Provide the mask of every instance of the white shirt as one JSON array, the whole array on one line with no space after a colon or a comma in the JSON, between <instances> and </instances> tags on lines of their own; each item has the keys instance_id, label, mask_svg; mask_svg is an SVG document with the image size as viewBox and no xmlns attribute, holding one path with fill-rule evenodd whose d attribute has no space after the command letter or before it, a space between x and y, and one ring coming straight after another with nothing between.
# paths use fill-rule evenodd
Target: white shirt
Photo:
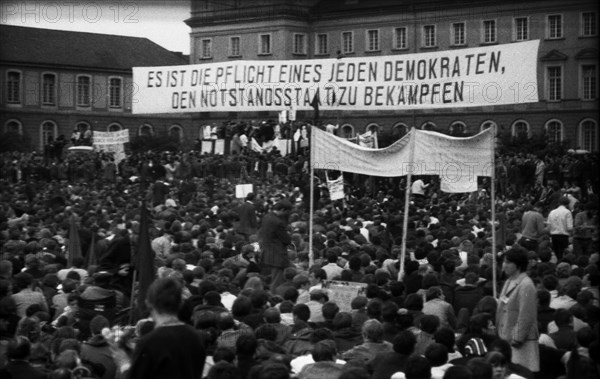
<instances>
[{"instance_id":1,"label":"white shirt","mask_svg":"<svg viewBox=\"0 0 600 379\"><path fill-rule=\"evenodd\" d=\"M550 235L570 235L570 233L573 229L573 217L571 211L561 204L559 207L553 210L549 213L547 221Z\"/></svg>"},{"instance_id":2,"label":"white shirt","mask_svg":"<svg viewBox=\"0 0 600 379\"><path fill-rule=\"evenodd\" d=\"M411 190L413 194L423 195L425 194L425 190L427 187L421 179L419 179L412 183L412 190Z\"/></svg>"}]
</instances>

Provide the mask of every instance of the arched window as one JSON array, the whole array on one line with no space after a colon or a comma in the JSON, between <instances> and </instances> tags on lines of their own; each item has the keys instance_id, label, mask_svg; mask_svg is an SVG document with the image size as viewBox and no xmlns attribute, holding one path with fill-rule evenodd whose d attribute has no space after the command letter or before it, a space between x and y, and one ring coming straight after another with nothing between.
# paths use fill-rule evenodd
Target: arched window
<instances>
[{"instance_id":1,"label":"arched window","mask_svg":"<svg viewBox=\"0 0 600 379\"><path fill-rule=\"evenodd\" d=\"M107 130L109 132L113 132L122 130L122 126L118 123L112 123L108 125Z\"/></svg>"},{"instance_id":2,"label":"arched window","mask_svg":"<svg viewBox=\"0 0 600 379\"><path fill-rule=\"evenodd\" d=\"M354 136L354 128L352 125L348 124L345 124L341 126L340 131L340 137L345 138L353 138Z\"/></svg>"},{"instance_id":3,"label":"arched window","mask_svg":"<svg viewBox=\"0 0 600 379\"><path fill-rule=\"evenodd\" d=\"M436 129L436 125L432 122L430 121L426 121L428 122L423 123L420 128L422 130L433 131Z\"/></svg>"},{"instance_id":4,"label":"arched window","mask_svg":"<svg viewBox=\"0 0 600 379\"><path fill-rule=\"evenodd\" d=\"M57 138L58 130L56 123L52 121L45 121L41 123L40 132L40 147L43 149L45 145L53 141Z\"/></svg>"},{"instance_id":5,"label":"arched window","mask_svg":"<svg viewBox=\"0 0 600 379\"><path fill-rule=\"evenodd\" d=\"M369 123L365 128L365 132L372 131L370 132L378 134L380 129L379 125L375 123Z\"/></svg>"},{"instance_id":6,"label":"arched window","mask_svg":"<svg viewBox=\"0 0 600 379\"><path fill-rule=\"evenodd\" d=\"M553 119L548 121L545 125L545 129L547 137L549 143L560 143L563 139L562 124L559 120Z\"/></svg>"},{"instance_id":7,"label":"arched window","mask_svg":"<svg viewBox=\"0 0 600 379\"><path fill-rule=\"evenodd\" d=\"M590 151L598 151L598 130L596 121L589 119L584 119L579 125L579 147L584 150Z\"/></svg>"},{"instance_id":8,"label":"arched window","mask_svg":"<svg viewBox=\"0 0 600 379\"><path fill-rule=\"evenodd\" d=\"M6 122L4 128L4 132L7 133L15 133L21 135L23 134L21 122L15 119L11 119Z\"/></svg>"},{"instance_id":9,"label":"arched window","mask_svg":"<svg viewBox=\"0 0 600 379\"><path fill-rule=\"evenodd\" d=\"M488 120L486 121L484 121L480 126L480 132L485 130L491 127L497 126L497 125L494 121Z\"/></svg>"},{"instance_id":10,"label":"arched window","mask_svg":"<svg viewBox=\"0 0 600 379\"><path fill-rule=\"evenodd\" d=\"M454 121L450 126L450 135L455 136L464 136L467 131L467 129L466 124L460 121Z\"/></svg>"},{"instance_id":11,"label":"arched window","mask_svg":"<svg viewBox=\"0 0 600 379\"><path fill-rule=\"evenodd\" d=\"M84 121L82 121L77 123L76 128L77 129L81 132L83 132L86 130L92 130L92 128L90 124Z\"/></svg>"},{"instance_id":12,"label":"arched window","mask_svg":"<svg viewBox=\"0 0 600 379\"><path fill-rule=\"evenodd\" d=\"M522 120L519 120L514 122L511 129L512 133L512 136L519 140L528 139L530 136L530 130L529 125L526 121Z\"/></svg>"},{"instance_id":13,"label":"arched window","mask_svg":"<svg viewBox=\"0 0 600 379\"><path fill-rule=\"evenodd\" d=\"M153 129L152 125L146 123L142 125L141 125L138 130L138 136L152 136L153 134Z\"/></svg>"},{"instance_id":14,"label":"arched window","mask_svg":"<svg viewBox=\"0 0 600 379\"><path fill-rule=\"evenodd\" d=\"M172 138L177 139L177 141L182 142L183 140L183 130L181 126L176 124L173 125L169 127L169 136Z\"/></svg>"},{"instance_id":15,"label":"arched window","mask_svg":"<svg viewBox=\"0 0 600 379\"><path fill-rule=\"evenodd\" d=\"M398 123L393 126L392 130L392 134L393 138L397 140L401 138L408 133L409 129L409 128L406 124L402 123Z\"/></svg>"}]
</instances>

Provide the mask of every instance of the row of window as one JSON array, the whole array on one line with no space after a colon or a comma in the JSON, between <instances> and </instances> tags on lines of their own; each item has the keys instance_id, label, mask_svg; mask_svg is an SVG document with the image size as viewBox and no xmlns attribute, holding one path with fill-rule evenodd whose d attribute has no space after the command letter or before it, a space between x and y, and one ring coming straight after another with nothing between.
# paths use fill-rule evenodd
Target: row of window
<instances>
[{"instance_id":1,"label":"row of window","mask_svg":"<svg viewBox=\"0 0 600 379\"><path fill-rule=\"evenodd\" d=\"M598 83L598 67L594 64L584 64L580 66L579 81L579 98L586 100L597 100ZM560 65L547 65L545 78L546 88L545 98L549 101L561 101L564 97L564 67ZM76 78L75 91L76 106L80 108L90 108L98 93L92 86L92 77L88 75L79 75ZM57 87L57 73L43 73L41 77L42 85L41 97L40 101L43 106L56 106L58 101ZM7 71L6 86L6 103L11 104L22 104L22 75L20 71ZM108 77L108 101L109 109L123 109L123 79L119 77Z\"/></svg>"},{"instance_id":2,"label":"row of window","mask_svg":"<svg viewBox=\"0 0 600 379\"><path fill-rule=\"evenodd\" d=\"M585 119L578 124L578 147L585 150L594 151L598 150L598 132L597 123L591 119ZM563 122L557 119L552 119L545 122L544 129L549 143L563 142L564 138L564 127ZM58 125L52 121L43 121L40 128L40 135L41 147L58 137ZM518 138L530 138L532 133L529 123L524 120L516 120L511 126L511 135ZM448 131L453 135L458 136L464 135L469 132L467 125L461 121L456 121L450 124ZM4 132L23 133L21 122L15 119L11 119L4 124ZM350 124L343 124L340 128L340 136L344 138L353 138L356 134L354 126ZM393 135L399 138L408 132L410 127L403 123L396 123L392 130ZM174 124L169 127L169 135L183 141L183 129L180 125ZM137 135L154 135L154 129L149 122L138 126ZM429 121L421 124L420 129L429 130L436 130L437 126L433 122ZM492 121L484 121L479 127L479 132L497 125ZM122 130L122 125L118 123L112 123L107 126L106 131L115 131ZM378 131L379 127L375 122L366 126L365 131ZM91 128L90 124L81 121L75 127L80 130ZM199 137L203 138L203 129L202 126L199 130Z\"/></svg>"},{"instance_id":3,"label":"row of window","mask_svg":"<svg viewBox=\"0 0 600 379\"><path fill-rule=\"evenodd\" d=\"M546 16L545 39L559 39L564 38L564 19L562 14L552 14ZM514 17L512 21L512 41L525 41L530 39L530 17ZM597 16L595 12L581 12L580 17L580 37L592 37L597 35ZM451 23L449 33L451 46L467 46L467 21ZM486 44L498 43L498 23L496 19L481 20L481 43ZM438 29L436 24L426 24L421 27L421 47L426 48L438 47ZM374 52L381 51L381 29L370 29L365 31L365 48L367 52ZM397 50L408 49L409 45L408 27L397 27L393 29L392 49ZM340 33L341 53L350 54L355 52L355 39L353 31L344 31ZM325 55L330 53L329 33L316 33L315 38L315 55ZM304 33L294 33L293 38L293 54L306 55L308 47L308 35ZM271 33L258 34L258 55L271 55L273 47ZM241 36L231 36L229 40L229 47L228 51L230 57L241 57ZM200 59L211 59L213 55L212 38L203 38L201 42Z\"/></svg>"},{"instance_id":4,"label":"row of window","mask_svg":"<svg viewBox=\"0 0 600 379\"><path fill-rule=\"evenodd\" d=\"M40 126L40 148L56 139L59 135L58 126L54 121L43 121ZM23 134L23 125L19 120L11 119L4 123L4 132L11 133ZM183 138L183 128L179 125L175 124L170 126L168 130L169 136L177 138L180 142ZM137 134L139 136L154 134L154 127L148 123L144 123L138 127ZM120 123L114 122L107 125L106 131L111 132L123 130L123 127ZM80 130L92 129L91 125L86 122L80 122L76 124L75 129Z\"/></svg>"},{"instance_id":5,"label":"row of window","mask_svg":"<svg viewBox=\"0 0 600 379\"><path fill-rule=\"evenodd\" d=\"M91 75L77 75L74 85L76 106L82 108L90 108L96 99L103 94L98 83L94 84ZM58 75L55 73L41 73L41 82L40 101L43 106L57 106L59 96L58 89ZM22 97L23 89L22 80L23 76L20 71L11 70L6 73L6 103L11 104L22 104L23 100ZM108 77L108 107L114 109L122 109L124 96L123 77ZM69 90L69 95L73 94Z\"/></svg>"}]
</instances>

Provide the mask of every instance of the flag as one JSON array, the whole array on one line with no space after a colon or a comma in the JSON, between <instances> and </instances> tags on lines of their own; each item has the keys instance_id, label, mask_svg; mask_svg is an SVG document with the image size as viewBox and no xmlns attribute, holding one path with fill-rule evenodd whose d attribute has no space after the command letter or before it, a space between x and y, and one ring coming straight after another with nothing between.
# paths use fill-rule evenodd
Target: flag
<instances>
[{"instance_id":1,"label":"flag","mask_svg":"<svg viewBox=\"0 0 600 379\"><path fill-rule=\"evenodd\" d=\"M310 104L313 107L314 111L314 121L312 121L316 124L319 118L319 110L320 98L319 89L317 89L313 98Z\"/></svg>"},{"instance_id":2,"label":"flag","mask_svg":"<svg viewBox=\"0 0 600 379\"><path fill-rule=\"evenodd\" d=\"M137 296L137 304L136 308L138 316L144 315L146 310L146 305L145 303L147 290L155 278L154 261L154 254L151 245L149 231L150 224L148 211L144 202L142 202L141 211L140 231L138 239L136 255L136 264L137 278L139 282Z\"/></svg>"},{"instance_id":3,"label":"flag","mask_svg":"<svg viewBox=\"0 0 600 379\"><path fill-rule=\"evenodd\" d=\"M75 220L75 216L73 214L70 219L69 237L68 246L68 258L67 256L68 267L73 267L73 259L76 257L82 257L80 236L78 230Z\"/></svg>"},{"instance_id":4,"label":"flag","mask_svg":"<svg viewBox=\"0 0 600 379\"><path fill-rule=\"evenodd\" d=\"M95 250L95 246L96 232L92 233L92 238L90 246L87 253L86 260L86 267L90 267L92 265L97 265L98 261Z\"/></svg>"}]
</instances>

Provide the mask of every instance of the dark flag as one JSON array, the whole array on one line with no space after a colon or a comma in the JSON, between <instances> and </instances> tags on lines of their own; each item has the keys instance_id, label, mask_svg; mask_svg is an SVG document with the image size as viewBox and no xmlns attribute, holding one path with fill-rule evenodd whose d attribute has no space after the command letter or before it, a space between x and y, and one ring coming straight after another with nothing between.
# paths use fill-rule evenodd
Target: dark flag
<instances>
[{"instance_id":1,"label":"dark flag","mask_svg":"<svg viewBox=\"0 0 600 379\"><path fill-rule=\"evenodd\" d=\"M95 242L96 237L96 233L94 232L93 231L90 246L87 253L86 260L86 267L90 267L92 265L97 265L98 263L98 259L96 255L95 246L96 240Z\"/></svg>"},{"instance_id":2,"label":"dark flag","mask_svg":"<svg viewBox=\"0 0 600 379\"><path fill-rule=\"evenodd\" d=\"M75 216L73 214L70 218L69 240L68 243L68 258L67 256L68 267L73 267L73 259L76 257L82 257L81 244L79 233L75 220Z\"/></svg>"},{"instance_id":3,"label":"dark flag","mask_svg":"<svg viewBox=\"0 0 600 379\"><path fill-rule=\"evenodd\" d=\"M145 314L147 309L145 302L147 290L155 278L154 261L154 254L151 245L149 231L149 214L144 202L142 202L141 211L140 233L138 239L136 257L136 265L137 277L139 282L137 296L136 312L139 317Z\"/></svg>"},{"instance_id":4,"label":"dark flag","mask_svg":"<svg viewBox=\"0 0 600 379\"><path fill-rule=\"evenodd\" d=\"M318 88L310 104L313 107L314 111L314 118L313 122L316 126L316 124L319 119L319 113L320 95L319 90Z\"/></svg>"}]
</instances>

